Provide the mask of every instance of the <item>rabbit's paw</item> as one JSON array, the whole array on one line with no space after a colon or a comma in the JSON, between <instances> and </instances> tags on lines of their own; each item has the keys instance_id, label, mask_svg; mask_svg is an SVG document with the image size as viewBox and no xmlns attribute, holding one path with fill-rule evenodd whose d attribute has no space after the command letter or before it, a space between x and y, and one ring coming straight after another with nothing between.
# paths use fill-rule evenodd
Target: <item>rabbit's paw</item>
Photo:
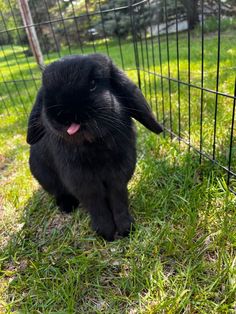
<instances>
[{"instance_id":1,"label":"rabbit's paw","mask_svg":"<svg viewBox=\"0 0 236 314\"><path fill-rule=\"evenodd\" d=\"M62 195L56 198L56 203L62 212L64 212L69 213L73 211L78 207L79 203L79 202L76 198L71 195Z\"/></svg>"},{"instance_id":2,"label":"rabbit's paw","mask_svg":"<svg viewBox=\"0 0 236 314\"><path fill-rule=\"evenodd\" d=\"M117 231L119 236L125 237L129 235L132 229L133 232L134 228L134 221L133 217L128 214L127 215L120 217L118 222L117 225Z\"/></svg>"},{"instance_id":3,"label":"rabbit's paw","mask_svg":"<svg viewBox=\"0 0 236 314\"><path fill-rule=\"evenodd\" d=\"M98 219L94 221L93 219L92 223L92 227L95 232L99 235L103 237L105 240L110 241L114 241L114 238L116 230L115 226L112 220L110 218L109 220L100 218L98 221Z\"/></svg>"}]
</instances>

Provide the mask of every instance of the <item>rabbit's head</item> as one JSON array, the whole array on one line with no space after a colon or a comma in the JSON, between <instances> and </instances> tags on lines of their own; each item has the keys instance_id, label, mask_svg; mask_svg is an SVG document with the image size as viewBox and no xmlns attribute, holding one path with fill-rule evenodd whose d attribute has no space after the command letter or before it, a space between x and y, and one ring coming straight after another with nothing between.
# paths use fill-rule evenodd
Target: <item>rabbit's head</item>
<instances>
[{"instance_id":1,"label":"rabbit's head","mask_svg":"<svg viewBox=\"0 0 236 314\"><path fill-rule=\"evenodd\" d=\"M162 127L158 124L148 106L146 101L141 92L127 77L123 72L116 68L109 57L99 54L94 54L90 55L81 55L65 57L47 66L43 74L43 82L38 107L33 109L30 117L27 140L31 144L37 142L43 135L46 128L65 139L78 141L85 140L92 142L95 138L103 137L119 127L124 127L126 121L132 117L136 119L153 132L158 133L162 132Z\"/></svg>"}]
</instances>

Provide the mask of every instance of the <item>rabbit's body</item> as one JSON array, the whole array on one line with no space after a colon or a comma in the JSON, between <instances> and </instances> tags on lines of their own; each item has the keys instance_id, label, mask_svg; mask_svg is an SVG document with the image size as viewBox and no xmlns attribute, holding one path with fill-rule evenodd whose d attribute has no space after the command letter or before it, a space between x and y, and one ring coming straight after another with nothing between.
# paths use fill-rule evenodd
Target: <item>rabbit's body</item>
<instances>
[{"instance_id":1,"label":"rabbit's body","mask_svg":"<svg viewBox=\"0 0 236 314\"><path fill-rule=\"evenodd\" d=\"M136 161L135 140L135 133L131 128L129 137L123 138L110 137L101 142L91 143L87 142L77 146L66 142L55 136L49 134L45 134L44 138L37 143L31 146L30 155L30 167L33 174L39 181L44 188L50 193L56 196L56 192L58 185L63 186L65 192L72 195L82 202L83 198L83 190L87 195L87 190L93 185L98 183L105 187L110 187L117 182L127 183L133 175ZM49 181L45 175L46 172L51 173ZM124 141L127 141L127 145L124 146ZM92 168L96 171L91 171Z\"/></svg>"},{"instance_id":2,"label":"rabbit's body","mask_svg":"<svg viewBox=\"0 0 236 314\"><path fill-rule=\"evenodd\" d=\"M131 227L132 219L128 211L128 201L127 184L134 172L136 160L135 137L135 132L130 113L133 109L133 116L139 120L153 131L159 133L161 129L150 112L140 91L135 102L141 101L141 107L134 108L132 95L137 93L137 88L123 74L113 66L113 78L106 79L112 75L112 71L109 59L100 55L93 55L96 62L92 62L90 56L82 57L69 57L53 64L45 70L43 85L38 94L36 102L30 116L27 141L31 144L30 157L30 168L32 173L46 191L55 196L58 206L65 211L70 211L80 203L91 213L93 228L107 240L113 240L116 232L123 236L128 234ZM83 79L78 77L78 72L83 72L83 66L95 76L97 86L87 89L84 84L78 84ZM131 86L126 94L122 88L126 84ZM48 81L48 76L53 75L57 76ZM60 85L64 75L64 83L59 90ZM119 81L115 80L115 75L119 75ZM120 85L117 90L115 84ZM126 102L126 108L122 103ZM97 76L93 73L97 71Z\"/></svg>"}]
</instances>

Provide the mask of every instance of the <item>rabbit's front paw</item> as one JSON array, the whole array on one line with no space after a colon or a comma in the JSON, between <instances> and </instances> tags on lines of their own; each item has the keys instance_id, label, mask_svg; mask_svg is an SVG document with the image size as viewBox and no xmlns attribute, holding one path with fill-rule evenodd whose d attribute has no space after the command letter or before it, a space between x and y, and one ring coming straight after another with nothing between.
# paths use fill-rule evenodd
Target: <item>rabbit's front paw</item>
<instances>
[{"instance_id":1,"label":"rabbit's front paw","mask_svg":"<svg viewBox=\"0 0 236 314\"><path fill-rule=\"evenodd\" d=\"M124 237L128 236L132 229L133 231L134 229L134 221L133 217L128 214L124 216L122 216L119 218L119 222L117 224L117 229L118 235Z\"/></svg>"},{"instance_id":2,"label":"rabbit's front paw","mask_svg":"<svg viewBox=\"0 0 236 314\"><path fill-rule=\"evenodd\" d=\"M110 241L114 241L115 232L116 232L115 226L113 221L112 219L98 218L100 219L93 220L92 223L92 227L95 232L96 230L96 233L104 238L105 240Z\"/></svg>"},{"instance_id":3,"label":"rabbit's front paw","mask_svg":"<svg viewBox=\"0 0 236 314\"><path fill-rule=\"evenodd\" d=\"M76 198L71 195L62 195L56 198L56 203L62 212L70 213L71 212L77 208L79 204L79 202Z\"/></svg>"}]
</instances>

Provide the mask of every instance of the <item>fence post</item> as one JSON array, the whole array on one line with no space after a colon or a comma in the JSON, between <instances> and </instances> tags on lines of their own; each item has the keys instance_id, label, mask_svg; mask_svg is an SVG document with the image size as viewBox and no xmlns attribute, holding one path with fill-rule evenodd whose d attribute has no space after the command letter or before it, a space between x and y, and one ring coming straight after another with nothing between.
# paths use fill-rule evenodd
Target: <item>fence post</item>
<instances>
[{"instance_id":1,"label":"fence post","mask_svg":"<svg viewBox=\"0 0 236 314\"><path fill-rule=\"evenodd\" d=\"M26 31L30 46L37 63L39 66L42 71L44 67L43 53L42 55L42 53L38 39L33 22L30 9L27 0L18 0L20 10L23 21Z\"/></svg>"},{"instance_id":2,"label":"fence post","mask_svg":"<svg viewBox=\"0 0 236 314\"><path fill-rule=\"evenodd\" d=\"M129 8L129 12L131 24L132 39L133 43L134 53L136 67L138 79L138 85L141 91L141 82L140 73L139 58L138 47L137 43L136 32L134 22L133 10L132 5L133 4L132 0L129 0L128 4Z\"/></svg>"}]
</instances>

